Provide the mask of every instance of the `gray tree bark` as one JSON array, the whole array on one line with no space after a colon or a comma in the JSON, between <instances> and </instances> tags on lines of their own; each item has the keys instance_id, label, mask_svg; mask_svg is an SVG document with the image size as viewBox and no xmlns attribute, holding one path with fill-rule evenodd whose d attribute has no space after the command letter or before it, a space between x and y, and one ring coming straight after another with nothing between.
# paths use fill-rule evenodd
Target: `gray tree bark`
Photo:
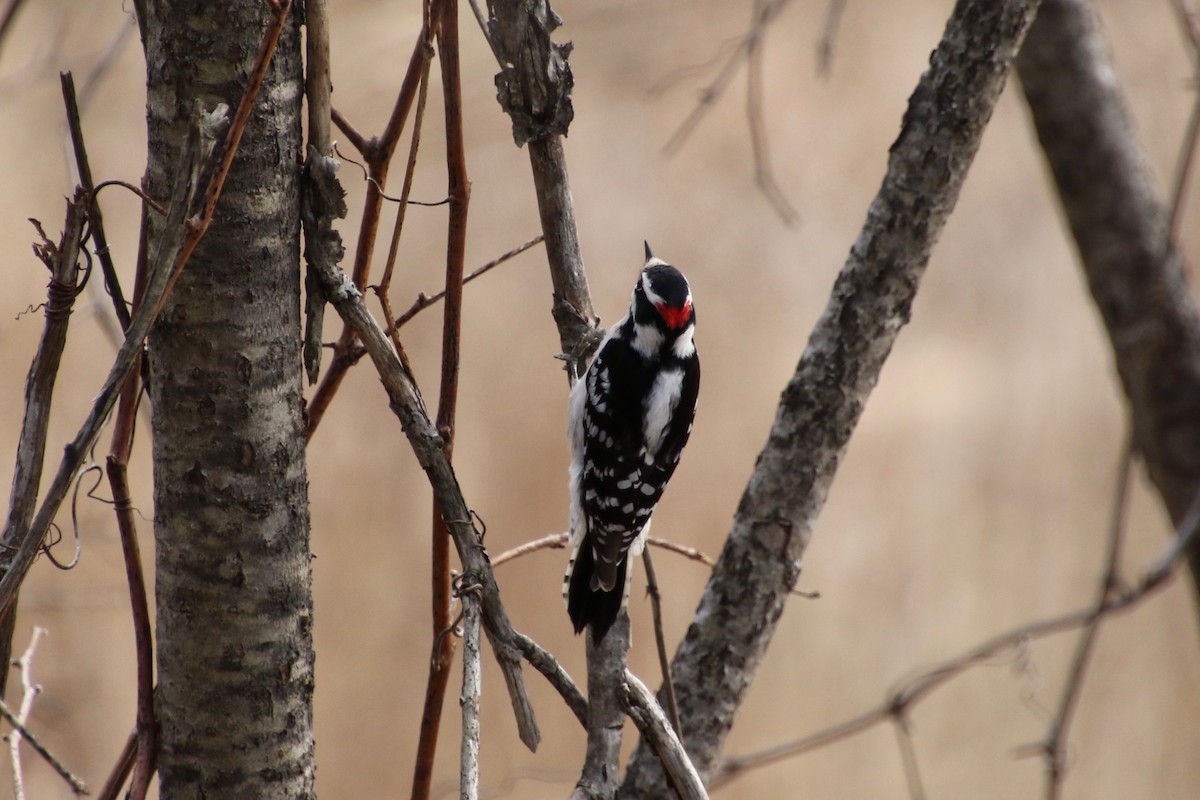
<instances>
[{"instance_id":1,"label":"gray tree bark","mask_svg":"<svg viewBox=\"0 0 1200 800\"><path fill-rule=\"evenodd\" d=\"M1135 446L1175 525L1180 524L1200 489L1200 316L1188 285L1182 257L1170 239L1168 207L1137 142L1100 21L1087 0L1046 0L1017 62L1020 81L1095 303L1108 331L1117 370L1129 404ZM1200 549L1188 553L1193 583L1200 588Z\"/></svg>"},{"instance_id":2,"label":"gray tree bark","mask_svg":"<svg viewBox=\"0 0 1200 800\"><path fill-rule=\"evenodd\" d=\"M298 15L289 18L212 224L173 291L149 342L154 447L159 753L161 797L313 797L311 585L300 353L298 165L302 162L300 116L303 82ZM193 104L235 106L245 86L270 12L261 0L193 2L154 0L139 3L147 65L150 194L165 198Z\"/></svg>"},{"instance_id":3,"label":"gray tree bark","mask_svg":"<svg viewBox=\"0 0 1200 800\"><path fill-rule=\"evenodd\" d=\"M900 329L906 322L929 255L953 207L1013 61L1038 6L1036 0L958 0L941 41L910 100L899 137L891 148L887 173L806 350L784 392L769 437L737 509L731 533L701 599L697 614L672 662L685 746L701 776L707 779L718 762L726 736L776 628L840 459ZM635 753L619 796L641 798L671 796L664 773L655 754L642 742Z\"/></svg>"}]
</instances>

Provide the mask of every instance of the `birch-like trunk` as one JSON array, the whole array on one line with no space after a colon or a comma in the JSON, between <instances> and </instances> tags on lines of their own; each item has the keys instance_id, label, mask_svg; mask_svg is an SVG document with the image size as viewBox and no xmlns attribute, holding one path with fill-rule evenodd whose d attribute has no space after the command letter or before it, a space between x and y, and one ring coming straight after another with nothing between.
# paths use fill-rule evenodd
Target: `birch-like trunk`
<instances>
[{"instance_id":1,"label":"birch-like trunk","mask_svg":"<svg viewBox=\"0 0 1200 800\"><path fill-rule=\"evenodd\" d=\"M293 13L287 24L211 226L174 290L150 339L150 384L153 409L158 687L157 711L161 729L159 764L161 797L313 797L311 582L300 358L298 169L301 153L300 115L303 84L298 17ZM234 107L246 84L270 13L263 0L224 0L206 3L153 0L139 4L147 63L150 194L166 198L184 128L195 102L208 109L222 102Z\"/></svg>"}]
</instances>

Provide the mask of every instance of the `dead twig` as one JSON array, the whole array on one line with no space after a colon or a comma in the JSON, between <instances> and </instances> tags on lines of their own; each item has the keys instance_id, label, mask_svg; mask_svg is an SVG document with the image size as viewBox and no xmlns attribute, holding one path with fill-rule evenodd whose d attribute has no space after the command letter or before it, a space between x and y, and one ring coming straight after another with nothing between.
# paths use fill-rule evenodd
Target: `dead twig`
<instances>
[{"instance_id":1,"label":"dead twig","mask_svg":"<svg viewBox=\"0 0 1200 800\"><path fill-rule=\"evenodd\" d=\"M85 783L66 768L26 727L34 699L41 691L41 686L33 683L31 676L33 655L40 640L46 633L45 628L35 627L29 644L22 655L11 664L20 671L23 694L21 704L16 714L0 699L0 714L15 729L4 737L9 744L14 786L14 796L20 800L25 798L23 773L19 748L20 742L24 740L67 782L76 796L89 794Z\"/></svg>"}]
</instances>

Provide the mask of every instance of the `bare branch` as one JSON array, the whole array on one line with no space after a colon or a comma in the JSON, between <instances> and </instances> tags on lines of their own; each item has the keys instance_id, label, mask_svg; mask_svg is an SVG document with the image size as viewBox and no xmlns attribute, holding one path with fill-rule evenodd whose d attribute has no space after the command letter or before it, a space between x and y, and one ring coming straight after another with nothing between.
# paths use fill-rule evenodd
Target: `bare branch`
<instances>
[{"instance_id":1,"label":"bare branch","mask_svg":"<svg viewBox=\"0 0 1200 800\"><path fill-rule=\"evenodd\" d=\"M23 694L19 710L16 714L0 699L0 714L15 730L5 736L9 744L13 776L15 797L24 800L25 795L19 745L23 739L67 782L76 796L88 795L88 789L85 783L71 772L27 729L26 724L35 698L41 691L41 687L32 682L31 673L33 655L41 638L46 632L45 628L35 627L29 645L22 655L12 663L20 671Z\"/></svg>"},{"instance_id":2,"label":"bare branch","mask_svg":"<svg viewBox=\"0 0 1200 800\"><path fill-rule=\"evenodd\" d=\"M1197 493L1183 523L1176 530L1176 537L1159 558L1152 562L1134 587L1110 593L1101 606L1092 606L1020 626L993 637L953 658L919 671L899 684L882 704L851 719L796 740L749 755L727 759L720 764L708 786L713 791L747 771L814 750L857 734L884 721L901 718L923 699L972 667L987 663L998 655L1040 638L1093 625L1097 619L1134 609L1164 587L1184 559L1187 551L1200 537L1200 493ZM1044 742L1034 750L1041 751L1045 748Z\"/></svg>"},{"instance_id":3,"label":"bare branch","mask_svg":"<svg viewBox=\"0 0 1200 800\"><path fill-rule=\"evenodd\" d=\"M504 609L484 547L473 524L470 509L462 495L456 476L443 448L443 442L425 408L424 403L384 331L366 309L362 295L352 280L333 264L318 264L322 289L343 320L361 340L375 365L396 414L445 514L445 519L465 572L473 574L482 584L484 627L505 678L522 742L533 751L541 738L525 688L520 667L521 651L517 637Z\"/></svg>"},{"instance_id":4,"label":"bare branch","mask_svg":"<svg viewBox=\"0 0 1200 800\"><path fill-rule=\"evenodd\" d=\"M1172 240L1164 247L1169 228L1169 211L1137 141L1096 8L1083 0L1044 0L1018 61L1021 84L1094 300L1108 332L1122 386L1130 403L1134 442L1173 522L1181 523L1200 484L1200 450L1177 445L1200 436L1200 314L1188 285L1185 261ZM1199 548L1189 555L1194 583L1200 584L1200 552Z\"/></svg>"},{"instance_id":5,"label":"bare branch","mask_svg":"<svg viewBox=\"0 0 1200 800\"><path fill-rule=\"evenodd\" d=\"M1060 797L1065 770L1069 727L1083 687L1084 677L1103 618L1102 609L1120 586L1120 558L1123 547L1133 461L1132 441L1127 441L1122 450L1114 492L1114 501L1110 521L1106 561L1095 604L1095 616L1084 627L1080 635L1056 713L1042 747L1043 754L1047 764L1047 799L1054 800Z\"/></svg>"},{"instance_id":6,"label":"bare branch","mask_svg":"<svg viewBox=\"0 0 1200 800\"><path fill-rule=\"evenodd\" d=\"M623 700L627 711L645 740L649 741L660 759L678 796L684 800L707 800L708 794L673 727L649 690L632 672L626 671L623 687Z\"/></svg>"},{"instance_id":7,"label":"bare branch","mask_svg":"<svg viewBox=\"0 0 1200 800\"><path fill-rule=\"evenodd\" d=\"M458 593L463 602L463 672L460 704L462 711L462 738L460 752L460 800L479 800L479 758L481 739L479 712L481 689L480 616L480 602L478 593L471 587L463 586Z\"/></svg>"}]
</instances>

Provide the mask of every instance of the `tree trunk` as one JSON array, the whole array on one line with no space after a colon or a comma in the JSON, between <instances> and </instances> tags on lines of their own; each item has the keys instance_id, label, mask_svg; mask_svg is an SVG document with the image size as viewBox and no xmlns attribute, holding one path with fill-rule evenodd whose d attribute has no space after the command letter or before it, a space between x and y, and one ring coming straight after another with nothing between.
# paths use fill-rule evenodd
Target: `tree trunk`
<instances>
[{"instance_id":1,"label":"tree trunk","mask_svg":"<svg viewBox=\"0 0 1200 800\"><path fill-rule=\"evenodd\" d=\"M294 13L287 23L211 227L175 287L149 342L154 447L159 753L161 797L313 797L311 582L301 381L299 305L299 209L300 117L303 81L298 18ZM151 196L166 197L185 125L196 102L207 110L222 102L235 107L250 73L270 11L262 0L180 1L140 2L148 74L149 186Z\"/></svg>"}]
</instances>

